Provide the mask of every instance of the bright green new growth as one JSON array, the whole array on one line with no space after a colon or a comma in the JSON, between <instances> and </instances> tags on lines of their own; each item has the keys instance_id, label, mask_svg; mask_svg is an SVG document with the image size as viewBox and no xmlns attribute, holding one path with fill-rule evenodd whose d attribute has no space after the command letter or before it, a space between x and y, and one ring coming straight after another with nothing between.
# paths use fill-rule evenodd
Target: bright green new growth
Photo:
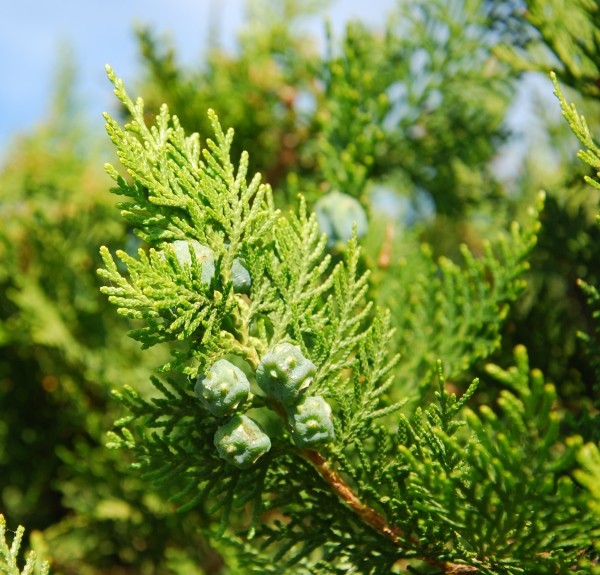
<instances>
[{"instance_id":1,"label":"bright green new growth","mask_svg":"<svg viewBox=\"0 0 600 575\"><path fill-rule=\"evenodd\" d=\"M271 287L264 281L258 289L252 307L226 286L232 284L233 261L243 252L250 266L254 265L258 274L268 262L257 258L257 251L271 236L270 231L279 215L272 205L268 186L261 185L259 175L248 184L246 180L247 156L243 155L237 175L228 155L234 132L223 133L214 114L209 112L216 134L216 142L209 141L207 149L201 151L198 135L186 137L176 117L171 118L164 106L155 128L149 129L144 122L142 101L132 102L125 93L121 82L109 72L115 83L117 94L128 107L134 120L126 131L107 116L107 129L118 149L122 161L132 177L130 184L111 165L106 168L118 184L117 192L130 198L121 204L123 215L145 242L162 248L165 242L194 241L212 251L219 273L209 286L205 280L211 263L201 268L191 265L189 276L183 274L153 250L138 252L139 260L120 250L117 255L129 270L129 280L122 276L108 251L101 250L107 268L100 272L112 284L104 289L111 301L119 306L119 312L131 318L145 321L147 325L131 333L147 347L164 341L185 340L191 336L204 338L211 349L201 348L210 355L212 349L235 353L253 362L256 356L255 344L249 339L246 320L261 312ZM171 365L184 363L200 350L189 350ZM139 163L139 155L148 157L148 163ZM228 330L220 329L225 321L231 326ZM151 167L153 163L162 167L157 171Z\"/></svg>"},{"instance_id":2,"label":"bright green new growth","mask_svg":"<svg viewBox=\"0 0 600 575\"><path fill-rule=\"evenodd\" d=\"M584 175L585 181L596 189L600 189L600 146L594 141L584 117L578 113L576 106L572 103L568 103L560 87L555 74L551 73L556 95L560 103L563 115L573 132L585 149L578 151L578 157L594 170L596 178ZM589 490L590 495L589 506L600 520L600 446L595 443L586 443L579 451L576 456L582 468L574 470L574 474L579 483ZM600 391L600 293L597 287L582 280L578 280L578 285L586 297L588 305L592 311L593 325L593 333L579 333L579 337L583 342L591 358L591 363L596 375L595 389ZM597 567L592 567L594 575L600 572ZM600 215L595 217L600 221Z\"/></svg>"},{"instance_id":3,"label":"bright green new growth","mask_svg":"<svg viewBox=\"0 0 600 575\"><path fill-rule=\"evenodd\" d=\"M286 406L294 405L299 399L302 393L309 387L313 380L316 372L316 367L310 360L305 357L299 347L283 341L275 346L262 357L256 372L257 383L266 394Z\"/></svg>"},{"instance_id":4,"label":"bright green new growth","mask_svg":"<svg viewBox=\"0 0 600 575\"><path fill-rule=\"evenodd\" d=\"M36 553L32 551L28 555L23 570L19 566L19 553L25 531L24 527L19 526L14 534L12 542L10 545L7 539L7 531L6 522L4 516L0 513L0 573L7 575L32 575L37 572L40 575L48 575L50 571L49 563L45 561L38 567Z\"/></svg>"},{"instance_id":5,"label":"bright green new growth","mask_svg":"<svg viewBox=\"0 0 600 575\"><path fill-rule=\"evenodd\" d=\"M339 243L345 244L352 236L354 227L356 227L356 234L359 239L367 233L368 224L366 212L358 200L353 197L338 191L333 190L320 198L315 205L315 211L320 228L328 237L328 245L333 246Z\"/></svg>"},{"instance_id":6,"label":"bright green new growth","mask_svg":"<svg viewBox=\"0 0 600 575\"><path fill-rule=\"evenodd\" d=\"M214 363L205 373L198 377L194 390L202 405L215 416L220 417L232 411L240 404L246 400L250 391L250 383L242 370L225 359L221 359Z\"/></svg>"},{"instance_id":7,"label":"bright green new growth","mask_svg":"<svg viewBox=\"0 0 600 575\"><path fill-rule=\"evenodd\" d=\"M214 444L221 458L227 462L241 469L246 469L256 463L258 459L270 450L272 442L257 422L245 415L236 415L229 421L217 429L214 438Z\"/></svg>"},{"instance_id":8,"label":"bright green new growth","mask_svg":"<svg viewBox=\"0 0 600 575\"><path fill-rule=\"evenodd\" d=\"M335 434L333 424L331 407L327 401L320 396L303 396L298 403L288 409L289 422L294 443L300 448L313 447L332 442L335 438Z\"/></svg>"},{"instance_id":9,"label":"bright green new growth","mask_svg":"<svg viewBox=\"0 0 600 575\"><path fill-rule=\"evenodd\" d=\"M355 239L350 240L342 260L334 265L325 250L326 239L301 198L298 212L282 215L273 206L269 188L259 184L259 175L246 184L247 155L243 154L237 171L228 156L233 132L223 132L214 114L210 112L216 137L201 150L198 136L186 137L176 118L164 106L154 128L144 124L143 102L130 100L120 82L109 69L117 94L133 118L124 130L107 115L107 128L130 179L125 179L112 166L107 168L118 184L117 192L127 198L121 205L123 215L150 246L192 237L215 252L216 274L210 286L204 285L192 266L189 277L151 248L138 251L137 257L118 251L127 272L122 272L106 249L101 249L106 267L99 272L109 283L103 289L122 314L142 322L131 334L147 348L163 341L180 340L185 343L161 370L180 372L195 377L205 372L217 355L235 354L257 371L262 359L271 357L276 373L289 374L295 389L282 397L285 403L296 403L301 390L311 383L311 394L334 395L340 410L337 458L353 451L356 438L367 435L372 423L397 411L401 404L392 402L384 394L392 383L391 370L397 358L388 356L385 343L390 337L389 316L367 301L368 273L359 273L360 250ZM279 480L295 476L306 478L306 462L303 455L290 453L289 446L258 462L248 470L263 477L258 484L248 477L241 483L215 452L213 442L218 422L202 416L203 409L199 402L191 402L187 382L171 377L153 382L165 397L146 401L130 388L117 395L136 415L122 421L122 434L111 434L111 445L133 448L150 478L167 483L184 510L212 499L222 511L223 529L233 506L253 502L256 522L263 505L277 505L269 494L280 492ZM252 280L251 298L235 293L228 270L242 253ZM332 473L318 461L314 462L316 477ZM275 348L286 352L282 358L267 351ZM279 365L279 359L292 360L296 365ZM283 426L279 436L270 438L279 443L284 439ZM307 360L301 348L310 352L314 362ZM277 347L282 340L296 342ZM284 410L276 415L285 420Z\"/></svg>"}]
</instances>

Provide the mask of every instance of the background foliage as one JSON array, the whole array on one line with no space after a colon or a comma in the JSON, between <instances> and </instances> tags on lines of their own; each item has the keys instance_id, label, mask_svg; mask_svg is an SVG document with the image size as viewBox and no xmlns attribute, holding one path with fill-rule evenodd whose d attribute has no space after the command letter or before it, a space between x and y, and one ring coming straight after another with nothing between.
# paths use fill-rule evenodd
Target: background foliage
<instances>
[{"instance_id":1,"label":"background foliage","mask_svg":"<svg viewBox=\"0 0 600 575\"><path fill-rule=\"evenodd\" d=\"M268 205L241 243L254 277L264 277L264 307L274 320L257 332L266 350L269 330L294 338L323 359L321 389L335 405L338 440L327 455L362 500L395 527L393 540L370 527L322 481L330 477L317 460L284 451L244 476L224 470L210 449L200 449L202 429L182 438L177 422L196 422L189 381L210 354L233 344L215 337L208 349L188 342L196 320L191 314L181 337L168 337L169 330L144 329L143 314L130 321L119 317L99 289L107 284L95 271L105 265L113 288L137 256L166 237L145 222L159 212L153 203L136 208L146 188L153 190L152 171L134 170L136 193L123 220L100 165L115 152L91 138L75 112L69 63L59 75L52 115L43 127L14 142L0 175L0 507L9 527L24 524L33 531L31 546L52 561L52 573L333 573L444 572L519 573L594 572L600 528L599 379L598 225L600 5L592 0L509 2L471 0L400 3L383 31L354 22L340 39L329 34L323 51L296 25L317 3L256 1L234 55L214 46L196 69L181 68L174 48L146 28L137 31L143 61L136 90L145 100L144 115L126 102L109 131L127 168L138 164L148 151L128 158L132 145L118 125L129 121L161 124L160 107L165 102L188 135L196 131L222 167L261 173L272 190L258 192ZM319 197L337 189L358 199L369 215L368 234L351 248L321 246L310 214ZM538 77L537 135L520 146L508 120L512 105L531 77ZM269 246L266 223L291 210L297 214L277 220L275 260L260 259ZM195 221L196 230L227 259L234 249ZM324 359L341 332L346 333L343 362ZM201 483L221 503L211 510L192 491ZM301 291L295 273L309 261L315 263ZM121 419L112 441L130 449L106 450L106 433ZM552 98L548 70L556 71L561 102ZM269 289L282 284L279 307L270 308ZM126 333L134 326L143 344L160 343L147 352ZM219 141L219 127L236 129L231 142ZM211 461L205 478L193 474L198 461ZM324 320L346 317L345 331ZM130 179L121 180L121 194L132 195ZM151 380L161 364L176 370ZM569 123L586 151L580 157ZM148 434L161 426L175 435ZM169 234L183 233L173 218ZM306 294L306 304L293 298L299 290ZM554 115L561 105L568 123ZM108 258L120 248L123 261ZM224 481L213 494L215 476ZM322 332L322 340L302 336ZM298 209L298 192L307 205Z\"/></svg>"}]
</instances>

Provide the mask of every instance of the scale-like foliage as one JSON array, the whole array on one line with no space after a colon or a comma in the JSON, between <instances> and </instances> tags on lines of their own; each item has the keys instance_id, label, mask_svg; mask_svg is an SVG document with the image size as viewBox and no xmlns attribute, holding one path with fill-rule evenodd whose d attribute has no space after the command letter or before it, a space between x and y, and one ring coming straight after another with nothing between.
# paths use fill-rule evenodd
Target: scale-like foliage
<instances>
[{"instance_id":1,"label":"scale-like foliage","mask_svg":"<svg viewBox=\"0 0 600 575\"><path fill-rule=\"evenodd\" d=\"M598 523L586 506L586 499L568 477L581 441L560 439L554 389L530 366L524 347L515 351L516 368L505 371L493 366L487 371L508 388L499 395L497 412L486 406L461 414L477 389L474 383L460 399L445 390L446 378L439 366L437 400L427 408L399 416L397 357L390 346L394 339L391 316L368 300L369 272L363 272L356 233L336 263L326 251L327 241L301 197L297 212L283 213L274 208L268 187L260 185L258 176L246 184L247 155L243 155L237 172L229 155L232 132L223 133L215 115L211 116L216 139L201 149L198 136L187 137L164 106L154 128L145 127L142 101L132 102L122 84L109 70L118 97L128 109L132 120L124 129L107 116L107 126L128 177L108 167L118 184L117 192L128 197L121 209L148 245L135 257L121 253L121 268L104 249L106 292L122 313L142 323L133 334L146 346L171 339L186 345L175 352L175 360L162 367L165 376L152 380L160 395L146 399L129 387L116 394L131 412L111 435L111 446L133 449L143 476L157 484L183 512L199 506L219 520L208 529L229 548L240 548L239 563L254 573L269 555L282 572L386 573L400 561L421 561L438 571L518 574L537 564L540 573L566 573L598 534ZM537 211L525 233L514 228L510 238L486 249L479 260L465 249L465 270L443 259L438 268L431 262L408 302L432 321L414 316L402 329L414 335L423 326L441 331L439 352L449 355L455 375L494 350L506 306L520 292L526 255L536 240ZM284 341L295 346L293 356L280 358L271 378L284 377L286 361L291 368L303 357L311 361L310 379L299 383L302 394L321 397L314 404L332 410L333 430L319 449L297 447L305 442L292 433L295 395L284 400L255 379L265 353L278 354ZM251 395L224 415L211 413L195 398L193 379L223 358L235 363L251 381ZM215 444L242 414L252 418L251 432L269 436L251 465L215 448ZM207 283L191 248L183 266L165 244L177 240L197 241L215 252L215 274ZM231 263L242 256L252 281L248 295L234 293L230 279ZM425 363L423 350L414 353ZM460 318L466 326L457 331Z\"/></svg>"},{"instance_id":2,"label":"scale-like foliage","mask_svg":"<svg viewBox=\"0 0 600 575\"><path fill-rule=\"evenodd\" d=\"M222 324L226 317L235 325L240 323L240 314L249 313L242 297L233 293L231 271L234 260L242 254L256 276L252 291L259 294L266 290L257 272L258 249L268 241L278 216L270 201L270 190L256 177L248 184L246 178L247 156L243 154L237 174L228 155L234 131L223 133L213 113L211 117L216 137L201 153L198 135L186 138L176 117L171 118L164 106L154 128L148 129L144 122L142 101L132 102L125 93L122 84L109 72L116 85L116 91L133 118L125 131L113 119L107 118L107 129L118 150L119 157L133 179L130 183L109 166L108 171L118 183L117 192L131 199L121 204L122 213L146 242L156 248L147 253L141 248L137 259L123 252L117 253L129 271L129 279L124 279L109 252L102 250L107 269L101 273L112 285L104 290L124 315L145 321L146 325L132 334L147 347L165 341L193 338L210 342L208 353L236 351L248 356L252 350L222 330ZM203 280L201 265L194 259L187 274L182 274L181 266L168 248L170 241L195 240L214 251L218 273L213 288Z\"/></svg>"},{"instance_id":3,"label":"scale-like foliage","mask_svg":"<svg viewBox=\"0 0 600 575\"><path fill-rule=\"evenodd\" d=\"M210 415L194 397L192 383L180 373L196 376L221 356L237 361L252 379L261 357L278 342L291 341L315 364L316 374L305 394L318 394L335 404L335 445L323 447L335 458L347 459L344 449L359 438L367 439L374 420L389 416L401 406L387 402L386 394L395 358L385 348L390 336L389 317L366 302L368 274L359 272L359 248L355 239L349 242L344 259L333 266L325 250L327 239L318 229L315 214L309 215L302 198L297 214L282 215L272 206L268 187L259 185L258 176L246 185L244 154L237 175L228 154L233 132L224 133L213 115L216 140L201 151L197 136L187 137L164 107L154 128L144 126L142 103L129 100L120 81L109 71L119 97L133 118L124 130L108 117L107 126L129 179L108 168L118 184L117 192L130 198L121 204L122 212L151 247L139 250L137 258L120 251L119 256L128 273L124 273L104 248L105 269L99 271L111 284L102 289L123 315L142 321L142 327L132 333L146 346L171 339L183 340L189 347L162 369L180 372L153 383L162 396L145 399L129 387L117 395L131 409L131 416L122 421L121 434L111 434L111 444L135 449L145 476L166 487L182 510L212 501L207 510L220 513L222 533L235 510L252 505L251 524L257 525L259 516L276 509L290 517L285 529L273 539L288 538L291 563L311 555L318 529L324 529L341 514L358 520L343 504L344 495L328 490L322 478L339 488L324 457L313 450L295 448L286 427L290 424L282 404L257 393L236 409L236 413L247 411L261 422L272 440L272 449L254 465L242 471L222 460L212 441L224 418ZM164 256L158 251L166 242L186 238L207 244L215 253L216 273L210 284L202 283L199 263L183 268L167 250ZM252 281L248 296L233 292L227 271L238 254L245 258ZM305 517L311 506L298 513L301 501L308 494L330 511L318 518L307 532ZM371 513L360 503L358 513Z\"/></svg>"},{"instance_id":4,"label":"scale-like foliage","mask_svg":"<svg viewBox=\"0 0 600 575\"><path fill-rule=\"evenodd\" d=\"M41 575L48 575L50 571L50 567L47 561L42 562L37 571L36 569L37 557L35 552L31 551L28 555L25 564L22 569L19 566L19 554L25 530L23 526L19 526L15 532L11 544L7 538L7 531L6 522L4 516L0 513L0 573L7 575L31 575L35 572Z\"/></svg>"},{"instance_id":5,"label":"scale-like foliage","mask_svg":"<svg viewBox=\"0 0 600 575\"><path fill-rule=\"evenodd\" d=\"M563 114L571 129L585 148L578 153L578 157L595 171L595 178L585 175L586 182L595 188L600 189L600 149L592 137L585 118L578 113L574 104L569 104L565 98L554 74L551 75L555 88L555 94L559 100ZM589 505L591 512L600 518L600 452L597 444L589 443L582 447L576 457L581 467L574 472L575 478L589 490L590 496ZM593 333L579 333L580 337L584 342L596 375L596 379L594 388L596 393L596 406L598 402L598 393L600 389L600 294L597 287L579 279L578 284L586 296L588 304L592 311ZM597 425L599 420L597 413L591 419L593 431L591 435L594 439L598 439ZM591 563L586 563L586 567L591 568L593 573L599 573L600 569ZM595 546L598 552L599 546L597 540Z\"/></svg>"},{"instance_id":6,"label":"scale-like foliage","mask_svg":"<svg viewBox=\"0 0 600 575\"><path fill-rule=\"evenodd\" d=\"M592 311L592 317L594 325L594 333L579 332L579 336L584 343L587 351L591 359L591 363L596 373L596 391L600 393L600 293L596 287L581 280L578 282L580 287L585 294L587 299L588 305Z\"/></svg>"},{"instance_id":7,"label":"scale-like foliage","mask_svg":"<svg viewBox=\"0 0 600 575\"><path fill-rule=\"evenodd\" d=\"M500 236L494 241L485 241L478 257L464 244L461 248L463 259L462 266L442 256L437 263L427 246L398 265L388 270L380 288L381 302L391 310L396 334L395 339L397 348L403 355L398 367L399 379L404 382L402 394L412 394L419 388L421 394L426 392L434 378L437 358L444 358L446 376L451 380L456 378L496 350L500 344L502 330L509 307L523 291L526 285L524 274L529 268L527 257L535 245L539 228L539 214L543 205L543 195L539 195L537 209L532 210L523 226L513 224L509 237Z\"/></svg>"},{"instance_id":8,"label":"scale-like foliage","mask_svg":"<svg viewBox=\"0 0 600 575\"><path fill-rule=\"evenodd\" d=\"M555 93L560 103L563 115L573 132L585 149L578 151L578 157L586 164L592 168L594 175L585 175L584 180L593 187L600 191L600 148L593 138L584 116L579 114L574 103L568 103L559 85L555 74L551 74L555 89ZM596 391L600 381L600 295L597 287L588 283L583 279L578 279L578 283L587 298L588 305L592 311L592 321L594 328L594 333L580 333L580 338L584 341L594 369L596 373ZM599 221L600 216L596 216Z\"/></svg>"},{"instance_id":9,"label":"scale-like foliage","mask_svg":"<svg viewBox=\"0 0 600 575\"><path fill-rule=\"evenodd\" d=\"M122 407L108 395L110 387L134 383L139 391L149 387L149 379L157 364L169 358L167 353L145 354L127 334L128 321L118 316L99 289L102 283L95 271L102 262L97 250L101 244L129 249L136 241L121 218L115 218L115 198L106 192L111 180L103 173L100 159L95 154L101 150L92 126L83 122L71 100L73 87L67 74L52 116L26 136L17 139L8 147L0 173L0 414L0 510L10 523L25 525L35 533L36 548L52 557L53 571L83 573L106 570L119 554L122 567L145 570L149 564L159 574L173 549L180 546L186 523L197 524L197 516L174 517L170 505L156 496L148 497L147 482L131 475L128 458L105 449L105 432L122 413ZM186 553L198 563L202 562L202 538L187 539Z\"/></svg>"},{"instance_id":10,"label":"scale-like foliage","mask_svg":"<svg viewBox=\"0 0 600 575\"><path fill-rule=\"evenodd\" d=\"M555 74L553 72L551 75L555 88L555 94L560 102L563 115L574 133L585 149L579 151L578 156L581 160L590 166L595 172L595 177L585 176L585 181L592 186L600 190L600 147L596 143L589 130L588 125L584 117L578 113L574 103L569 104L566 100L560 88Z\"/></svg>"},{"instance_id":11,"label":"scale-like foliage","mask_svg":"<svg viewBox=\"0 0 600 575\"><path fill-rule=\"evenodd\" d=\"M315 0L256 0L254 17L240 38L240 49L229 55L215 44L197 68L179 69L173 50L158 48L151 32L139 33L146 64L145 104L129 98L111 70L126 125L107 117L107 128L124 169L109 167L123 220L106 219L115 203L95 196L101 181L87 166L88 142L67 136L73 124L65 108L48 136L13 147L2 175L4 195L0 211L0 436L1 507L36 530L35 550L52 550L54 571L86 573L122 569L149 573L288 574L597 573L600 548L598 417L600 306L593 218L598 190L586 189L566 160L565 130L555 133L550 145L561 162L544 162L539 174L503 183L502 162L490 164L507 141L506 112L520 76L496 57L509 37L525 50L546 45L559 61L558 77L583 95L597 96L598 0L528 0L529 13L518 15L525 0L421 0L397 5L382 34L354 23L336 40L330 32L325 57L318 56L296 22L320 3ZM563 109L585 149L581 156L596 189L600 163L592 98L583 102L589 124L559 95ZM127 410L108 442L127 451L105 453L99 442L123 405ZM90 271L99 266L107 296L124 318L110 317ZM20 528L11 547L0 522L0 562L22 541ZM549 193L546 208L523 211L541 186ZM114 384L117 402L109 402L104 391ZM492 360L480 382L466 384ZM107 244L97 265L97 237ZM514 213L522 224L504 232ZM545 147L534 143L526 152L531 157ZM585 343L574 353L576 330ZM131 458L139 473L126 477ZM119 323L131 326L132 343ZM552 170L551 186L539 182ZM151 379L147 365L160 366Z\"/></svg>"},{"instance_id":12,"label":"scale-like foliage","mask_svg":"<svg viewBox=\"0 0 600 575\"><path fill-rule=\"evenodd\" d=\"M515 367L505 370L493 365L488 365L487 372L504 386L495 409L483 404L477 412L467 408L464 421L454 419L459 409L475 391L476 381L459 401L446 391L443 373L439 374L438 402L424 410L418 409L412 421L402 418L399 430L399 457L395 472L387 479L391 495L386 502L386 512L414 541L430 547L421 553L433 552L448 562L470 565L480 573L567 573L577 561L580 550L589 547L598 536L599 523L586 507L586 498L568 476L581 443L577 437L562 440L559 433L560 415L556 408L554 387L546 383L540 371L530 369L526 350L519 346L515 351Z\"/></svg>"}]
</instances>

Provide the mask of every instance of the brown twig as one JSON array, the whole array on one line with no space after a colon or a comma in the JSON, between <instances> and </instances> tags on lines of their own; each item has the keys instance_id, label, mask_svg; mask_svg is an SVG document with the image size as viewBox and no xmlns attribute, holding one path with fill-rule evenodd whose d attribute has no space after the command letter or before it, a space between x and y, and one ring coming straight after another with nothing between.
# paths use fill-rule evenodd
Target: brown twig
<instances>
[{"instance_id":1,"label":"brown twig","mask_svg":"<svg viewBox=\"0 0 600 575\"><path fill-rule=\"evenodd\" d=\"M319 452L305 448L303 455L313 466L341 499L366 523L379 532L385 534L395 545L402 546L399 540L405 536L400 528L394 526L390 526L384 516L362 502L351 488L339 474L329 466L328 462Z\"/></svg>"},{"instance_id":2,"label":"brown twig","mask_svg":"<svg viewBox=\"0 0 600 575\"><path fill-rule=\"evenodd\" d=\"M305 460L309 462L332 489L335 494L366 524L379 533L383 534L397 547L401 549L418 549L420 546L418 541L408 538L402 529L395 525L391 525L383 515L371 507L362 502L351 487L329 463L325 457L318 451L310 449L302 449L298 451ZM476 566L441 561L431 557L422 556L418 559L438 568L448 575L472 575L480 571ZM287 425L287 419L285 408L278 401L271 401L269 406L278 414Z\"/></svg>"},{"instance_id":3,"label":"brown twig","mask_svg":"<svg viewBox=\"0 0 600 575\"><path fill-rule=\"evenodd\" d=\"M405 549L420 547L417 541L404 542L406 536L402 529L389 523L384 516L361 501L348 484L330 465L320 452L308 449L302 449L302 455L316 470L319 474L330 486L333 490L360 519L376 531L386 536L395 546ZM418 557L423 561L440 569L448 575L472 575L478 572L479 568L475 566L442 561L429 557Z\"/></svg>"}]
</instances>

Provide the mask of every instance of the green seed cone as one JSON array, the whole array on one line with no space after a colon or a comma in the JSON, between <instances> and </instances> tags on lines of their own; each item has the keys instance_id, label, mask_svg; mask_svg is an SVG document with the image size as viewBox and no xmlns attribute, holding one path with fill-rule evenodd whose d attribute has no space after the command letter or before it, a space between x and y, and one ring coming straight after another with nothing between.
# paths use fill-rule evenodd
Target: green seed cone
<instances>
[{"instance_id":1,"label":"green seed cone","mask_svg":"<svg viewBox=\"0 0 600 575\"><path fill-rule=\"evenodd\" d=\"M205 373L198 377L194 390L202 405L215 416L220 417L232 411L247 399L250 389L249 381L243 371L225 359L221 359L214 363Z\"/></svg>"},{"instance_id":2,"label":"green seed cone","mask_svg":"<svg viewBox=\"0 0 600 575\"><path fill-rule=\"evenodd\" d=\"M326 400L320 396L305 396L295 405L288 410L288 415L293 439L296 445L302 448L320 445L331 442L335 439L332 417L332 411L330 406Z\"/></svg>"},{"instance_id":3,"label":"green seed cone","mask_svg":"<svg viewBox=\"0 0 600 575\"><path fill-rule=\"evenodd\" d=\"M244 261L239 258L235 258L232 264L231 271L231 276L235 293L249 294L251 285L251 277L249 272L244 265Z\"/></svg>"},{"instance_id":4,"label":"green seed cone","mask_svg":"<svg viewBox=\"0 0 600 575\"><path fill-rule=\"evenodd\" d=\"M242 469L250 467L271 448L271 442L269 438L257 422L244 415L236 415L216 431L214 438L214 444L221 458L233 465Z\"/></svg>"},{"instance_id":5,"label":"green seed cone","mask_svg":"<svg viewBox=\"0 0 600 575\"><path fill-rule=\"evenodd\" d=\"M299 399L301 395L313 380L317 368L311 361L304 357L299 347L286 342L276 345L263 356L256 372L257 383L266 395L288 406L295 404Z\"/></svg>"}]
</instances>

